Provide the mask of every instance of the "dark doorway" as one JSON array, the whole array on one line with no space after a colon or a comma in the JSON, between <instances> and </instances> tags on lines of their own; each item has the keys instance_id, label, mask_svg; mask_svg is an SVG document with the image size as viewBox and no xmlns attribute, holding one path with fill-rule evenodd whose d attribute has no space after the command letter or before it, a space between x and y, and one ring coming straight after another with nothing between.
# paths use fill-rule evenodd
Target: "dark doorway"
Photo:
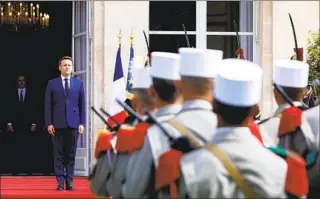
<instances>
[{"instance_id":1,"label":"dark doorway","mask_svg":"<svg viewBox=\"0 0 320 199\"><path fill-rule=\"evenodd\" d=\"M1 151L1 173L10 175L15 174L41 174L46 175L53 173L52 146L51 138L44 128L44 95L48 80L59 75L58 65L58 61L61 57L66 55L71 56L72 50L72 2L38 2L42 11L50 14L50 25L47 31L22 29L16 32L8 31L4 28L0 28L0 69L1 113L0 111L1 133L0 143ZM25 75L27 82L27 90L31 93L35 105L31 114L36 117L37 127L37 131L33 133L26 132L32 134L30 140L12 141L12 136L10 137L11 132L7 132L6 128L8 115L14 105L8 94L17 89L16 82L18 75ZM19 169L14 167L14 164L28 165L28 169L22 165ZM17 148L18 143L26 143L23 148ZM26 155L25 152L27 148L31 148Z\"/></svg>"}]
</instances>

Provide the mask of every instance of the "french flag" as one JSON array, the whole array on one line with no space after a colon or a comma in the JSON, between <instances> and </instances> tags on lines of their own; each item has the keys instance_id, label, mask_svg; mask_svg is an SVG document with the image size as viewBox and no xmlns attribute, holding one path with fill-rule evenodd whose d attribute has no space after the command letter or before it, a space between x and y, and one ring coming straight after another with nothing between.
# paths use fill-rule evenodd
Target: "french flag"
<instances>
[{"instance_id":1,"label":"french flag","mask_svg":"<svg viewBox=\"0 0 320 199\"><path fill-rule=\"evenodd\" d=\"M121 58L121 47L119 46L117 53L114 73L112 95L109 111L112 116L118 123L122 123L124 122L126 117L127 117L126 113L123 107L122 107L116 102L116 98L124 102L126 99L126 88ZM107 122L112 126L116 124L114 122L112 119L108 118Z\"/></svg>"}]
</instances>

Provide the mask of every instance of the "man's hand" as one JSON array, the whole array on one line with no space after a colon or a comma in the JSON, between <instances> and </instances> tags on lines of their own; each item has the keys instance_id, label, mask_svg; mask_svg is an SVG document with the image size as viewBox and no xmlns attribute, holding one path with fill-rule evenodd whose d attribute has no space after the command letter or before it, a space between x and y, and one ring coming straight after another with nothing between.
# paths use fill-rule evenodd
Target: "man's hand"
<instances>
[{"instance_id":1,"label":"man's hand","mask_svg":"<svg viewBox=\"0 0 320 199\"><path fill-rule=\"evenodd\" d=\"M33 132L37 131L36 130L36 124L32 124L30 131Z\"/></svg>"},{"instance_id":2,"label":"man's hand","mask_svg":"<svg viewBox=\"0 0 320 199\"><path fill-rule=\"evenodd\" d=\"M79 125L78 130L78 134L81 135L83 134L84 130L84 126L83 125Z\"/></svg>"},{"instance_id":3,"label":"man's hand","mask_svg":"<svg viewBox=\"0 0 320 199\"><path fill-rule=\"evenodd\" d=\"M14 132L14 129L12 125L8 125L7 127L7 131L10 132Z\"/></svg>"},{"instance_id":4,"label":"man's hand","mask_svg":"<svg viewBox=\"0 0 320 199\"><path fill-rule=\"evenodd\" d=\"M53 125L49 125L48 128L48 133L53 136L54 136L55 132L54 126Z\"/></svg>"}]
</instances>

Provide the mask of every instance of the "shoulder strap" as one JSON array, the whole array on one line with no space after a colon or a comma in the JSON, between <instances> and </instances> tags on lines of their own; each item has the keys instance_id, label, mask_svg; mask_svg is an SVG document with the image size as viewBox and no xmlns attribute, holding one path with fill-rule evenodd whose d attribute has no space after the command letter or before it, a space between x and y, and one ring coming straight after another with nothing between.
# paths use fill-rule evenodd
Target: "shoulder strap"
<instances>
[{"instance_id":1,"label":"shoulder strap","mask_svg":"<svg viewBox=\"0 0 320 199\"><path fill-rule=\"evenodd\" d=\"M176 120L174 119L172 119L165 122L171 125L175 128L184 136L188 138L188 139L194 147L198 147L197 148L201 146L201 145L193 136L187 129L186 127Z\"/></svg>"},{"instance_id":2,"label":"shoulder strap","mask_svg":"<svg viewBox=\"0 0 320 199\"><path fill-rule=\"evenodd\" d=\"M214 155L222 162L224 166L227 170L232 179L243 192L246 198L254 198L254 195L252 190L243 177L238 170L227 156L220 150L216 147L212 145L206 144L205 147L208 150Z\"/></svg>"},{"instance_id":3,"label":"shoulder strap","mask_svg":"<svg viewBox=\"0 0 320 199\"><path fill-rule=\"evenodd\" d=\"M208 150L219 159L227 170L232 179L243 192L246 198L254 198L254 194L253 194L252 190L245 180L237 169L226 155L216 147L212 145L206 144L205 147ZM174 119L171 120L165 121L177 129L182 135L187 137L194 146L199 147L201 146L199 142L195 139L193 137L187 129L181 123Z\"/></svg>"}]
</instances>

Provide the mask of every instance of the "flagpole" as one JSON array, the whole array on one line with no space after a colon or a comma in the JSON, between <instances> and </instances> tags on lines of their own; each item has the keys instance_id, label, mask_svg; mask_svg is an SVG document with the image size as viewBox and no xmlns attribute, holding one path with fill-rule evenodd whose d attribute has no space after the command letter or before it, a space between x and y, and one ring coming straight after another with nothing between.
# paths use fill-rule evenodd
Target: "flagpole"
<instances>
[{"instance_id":1,"label":"flagpole","mask_svg":"<svg viewBox=\"0 0 320 199\"><path fill-rule=\"evenodd\" d=\"M119 48L121 48L122 38L121 28L119 31L118 38Z\"/></svg>"}]
</instances>

